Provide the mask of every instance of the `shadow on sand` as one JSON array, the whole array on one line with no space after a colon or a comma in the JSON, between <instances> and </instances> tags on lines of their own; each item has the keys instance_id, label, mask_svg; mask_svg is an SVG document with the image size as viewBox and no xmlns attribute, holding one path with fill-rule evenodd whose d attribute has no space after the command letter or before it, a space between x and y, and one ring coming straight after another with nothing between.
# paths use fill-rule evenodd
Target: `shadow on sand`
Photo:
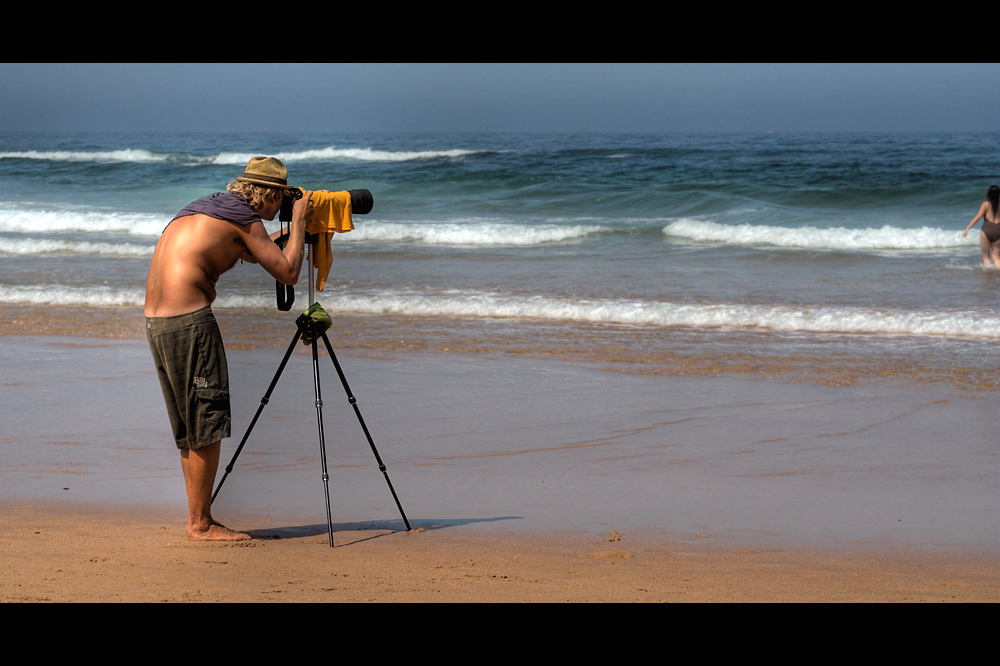
<instances>
[{"instance_id":1,"label":"shadow on sand","mask_svg":"<svg viewBox=\"0 0 1000 666\"><path fill-rule=\"evenodd\" d=\"M396 520L368 521L333 524L336 545L348 545L399 532L406 532L405 525L401 519ZM314 537L327 534L327 524L273 527L244 531L255 539L290 539ZM523 519L519 516L503 516L490 518L442 519L419 519L411 521L412 531L424 531L437 530L473 524Z\"/></svg>"}]
</instances>

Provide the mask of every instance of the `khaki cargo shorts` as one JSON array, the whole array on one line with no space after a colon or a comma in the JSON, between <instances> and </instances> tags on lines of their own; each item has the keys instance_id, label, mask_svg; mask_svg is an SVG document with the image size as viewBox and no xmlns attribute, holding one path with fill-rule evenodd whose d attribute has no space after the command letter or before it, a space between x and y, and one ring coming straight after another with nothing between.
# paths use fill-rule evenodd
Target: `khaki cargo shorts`
<instances>
[{"instance_id":1,"label":"khaki cargo shorts","mask_svg":"<svg viewBox=\"0 0 1000 666\"><path fill-rule=\"evenodd\" d=\"M210 306L188 314L168 317L146 317L146 333L164 398L171 427L178 449L198 449L221 439L230 437L231 422L228 368L221 334Z\"/></svg>"}]
</instances>

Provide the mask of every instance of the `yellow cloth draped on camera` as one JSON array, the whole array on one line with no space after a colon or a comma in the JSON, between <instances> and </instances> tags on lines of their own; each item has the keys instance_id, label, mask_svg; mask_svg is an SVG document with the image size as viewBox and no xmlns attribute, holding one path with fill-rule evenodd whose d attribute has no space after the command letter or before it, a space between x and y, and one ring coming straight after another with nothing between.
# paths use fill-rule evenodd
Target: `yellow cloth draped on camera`
<instances>
[{"instance_id":1,"label":"yellow cloth draped on camera","mask_svg":"<svg viewBox=\"0 0 1000 666\"><path fill-rule=\"evenodd\" d=\"M332 265L331 239L334 233L350 232L354 227L351 215L351 197L348 191L331 192L322 190L312 191L311 200L314 206L311 219L306 226L306 233L319 235L314 251L314 262L316 270L316 289L322 292Z\"/></svg>"}]
</instances>

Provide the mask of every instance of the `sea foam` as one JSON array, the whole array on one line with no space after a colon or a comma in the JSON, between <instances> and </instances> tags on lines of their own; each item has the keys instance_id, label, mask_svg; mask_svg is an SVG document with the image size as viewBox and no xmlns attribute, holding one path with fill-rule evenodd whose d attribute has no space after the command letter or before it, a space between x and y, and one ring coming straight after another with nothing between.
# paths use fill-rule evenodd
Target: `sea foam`
<instances>
[{"instance_id":1,"label":"sea foam","mask_svg":"<svg viewBox=\"0 0 1000 666\"><path fill-rule=\"evenodd\" d=\"M99 242L78 242L62 240L42 240L38 236L72 233L121 235L127 237L158 238L169 221L169 215L117 212L89 209L39 210L22 207L0 209L0 232L4 232L37 236L15 239L9 238L0 240L0 253L15 254L49 253L104 254L146 256L152 251L151 247L124 242L117 247L106 238ZM334 236L336 243L369 242L464 247L522 247L576 241L611 231L610 227L593 224L516 224L500 220L474 219L451 222L387 222L364 218L356 218L355 230ZM270 232L277 231L280 223L266 220L265 227Z\"/></svg>"},{"instance_id":2,"label":"sea foam","mask_svg":"<svg viewBox=\"0 0 1000 666\"><path fill-rule=\"evenodd\" d=\"M1000 319L991 313L974 311L934 312L895 311L836 307L798 307L718 303L714 304L616 300L576 300L539 297L520 298L482 292L466 292L430 295L408 292L396 292L369 296L347 295L317 296L329 311L357 313L521 319L578 322L636 326L753 329L789 332L869 334L1000 338Z\"/></svg>"},{"instance_id":3,"label":"sea foam","mask_svg":"<svg viewBox=\"0 0 1000 666\"><path fill-rule=\"evenodd\" d=\"M463 158L467 156L490 151L459 149L408 151L381 150L370 148L343 148L331 146L325 148L288 152L224 152L211 155L198 155L190 153L159 152L143 149L125 149L102 151L37 151L12 151L0 152L0 159L25 159L72 162L125 163L167 163L188 164L245 165L252 157L264 153L276 157L287 164L298 162L318 162L348 160L371 162L396 162Z\"/></svg>"},{"instance_id":4,"label":"sea foam","mask_svg":"<svg viewBox=\"0 0 1000 666\"><path fill-rule=\"evenodd\" d=\"M22 206L12 209L0 208L0 232L29 233L61 233L70 232L93 233L117 233L135 236L158 237L169 220L169 216L139 213L117 212L88 209L62 209L40 210Z\"/></svg>"},{"instance_id":5,"label":"sea foam","mask_svg":"<svg viewBox=\"0 0 1000 666\"><path fill-rule=\"evenodd\" d=\"M143 245L131 243L119 243L80 241L37 239L30 238L16 239L0 237L0 254L23 255L50 255L54 254L75 255L100 255L130 257L148 257L152 255L154 249L153 245Z\"/></svg>"},{"instance_id":6,"label":"sea foam","mask_svg":"<svg viewBox=\"0 0 1000 666\"><path fill-rule=\"evenodd\" d=\"M910 229L886 225L880 228L850 229L846 228L784 227L748 224L730 225L709 221L685 218L674 221L663 228L663 233L673 238L706 243L826 251L937 251L978 245L978 233L963 238L961 231L924 227Z\"/></svg>"},{"instance_id":7,"label":"sea foam","mask_svg":"<svg viewBox=\"0 0 1000 666\"><path fill-rule=\"evenodd\" d=\"M917 312L838 307L800 307L714 303L682 303L618 300L578 300L543 297L515 297L492 292L456 291L433 293L399 290L373 294L315 293L316 298L329 313L512 319L652 327L723 328L786 332L882 335L1000 338L1000 318L989 312L969 310L946 312ZM0 302L20 304L46 304L102 307L113 306L140 306L145 298L142 289L87 288L62 286L40 287L0 286ZM269 309L274 307L273 295L261 293L252 295L221 294L213 306L219 308Z\"/></svg>"},{"instance_id":8,"label":"sea foam","mask_svg":"<svg viewBox=\"0 0 1000 666\"><path fill-rule=\"evenodd\" d=\"M447 223L395 222L358 222L353 231L335 236L337 242L383 242L414 243L428 245L478 247L509 246L528 246L580 240L609 230L599 225L566 225L548 224L524 225L493 221L472 220L468 221Z\"/></svg>"},{"instance_id":9,"label":"sea foam","mask_svg":"<svg viewBox=\"0 0 1000 666\"><path fill-rule=\"evenodd\" d=\"M0 159L32 159L54 161L79 162L101 162L105 163L118 162L150 163L171 161L171 155L142 149L119 149L121 150L98 151L12 151L0 152Z\"/></svg>"}]
</instances>

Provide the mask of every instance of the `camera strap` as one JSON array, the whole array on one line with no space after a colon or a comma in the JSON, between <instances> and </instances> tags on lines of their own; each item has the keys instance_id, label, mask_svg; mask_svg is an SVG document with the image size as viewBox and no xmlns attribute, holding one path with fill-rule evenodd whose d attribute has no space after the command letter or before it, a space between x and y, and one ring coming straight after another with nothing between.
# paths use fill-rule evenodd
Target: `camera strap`
<instances>
[{"instance_id":1,"label":"camera strap","mask_svg":"<svg viewBox=\"0 0 1000 666\"><path fill-rule=\"evenodd\" d=\"M281 311L286 311L290 310L294 302L294 287L291 285L286 285L276 280L276 292L277 308ZM279 218L280 231L281 233L274 242L283 248L290 236L290 214L286 217L283 209L282 214ZM289 221L288 231L286 232L283 225L285 221Z\"/></svg>"},{"instance_id":2,"label":"camera strap","mask_svg":"<svg viewBox=\"0 0 1000 666\"><path fill-rule=\"evenodd\" d=\"M277 308L281 311L286 311L290 310L294 302L294 287L291 285L285 285L277 281L276 282L276 288Z\"/></svg>"}]
</instances>

